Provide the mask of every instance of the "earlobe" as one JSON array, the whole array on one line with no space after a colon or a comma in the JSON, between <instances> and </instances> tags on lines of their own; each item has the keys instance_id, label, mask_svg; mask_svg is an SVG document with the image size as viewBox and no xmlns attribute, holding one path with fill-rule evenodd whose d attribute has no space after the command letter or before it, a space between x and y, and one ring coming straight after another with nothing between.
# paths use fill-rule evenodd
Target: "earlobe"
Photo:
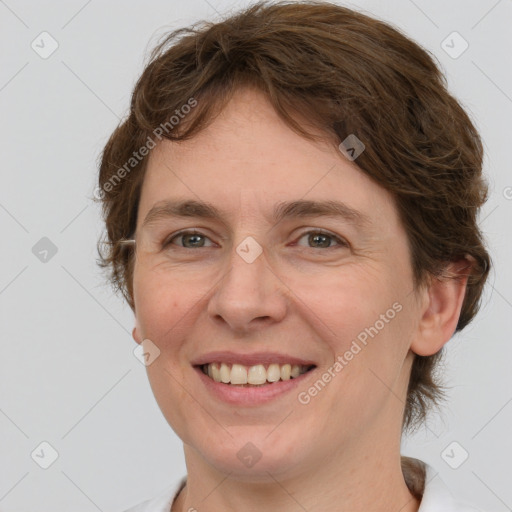
<instances>
[{"instance_id":1,"label":"earlobe","mask_svg":"<svg viewBox=\"0 0 512 512\"><path fill-rule=\"evenodd\" d=\"M427 356L437 353L452 337L456 329L465 295L468 276L472 265L466 259L451 263L447 268L446 272L450 277L446 279L433 278L425 291L425 303L419 323L416 337L411 345L411 350L418 355Z\"/></svg>"},{"instance_id":2,"label":"earlobe","mask_svg":"<svg viewBox=\"0 0 512 512\"><path fill-rule=\"evenodd\" d=\"M137 327L138 326L135 326L132 331L132 336L134 340L137 344L139 344L143 341L142 340L138 332Z\"/></svg>"}]
</instances>

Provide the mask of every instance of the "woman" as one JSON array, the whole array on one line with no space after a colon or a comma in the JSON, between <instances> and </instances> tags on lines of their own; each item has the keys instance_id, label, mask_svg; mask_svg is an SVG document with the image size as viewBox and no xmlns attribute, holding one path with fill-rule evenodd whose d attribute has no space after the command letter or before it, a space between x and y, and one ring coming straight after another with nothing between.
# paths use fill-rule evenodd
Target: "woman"
<instances>
[{"instance_id":1,"label":"woman","mask_svg":"<svg viewBox=\"0 0 512 512\"><path fill-rule=\"evenodd\" d=\"M259 3L219 23L172 32L154 51L133 92L130 115L112 135L103 152L99 180L108 238L102 259L135 314L134 340L140 344L152 390L167 421L183 442L188 475L155 498L132 508L131 512L235 511L323 511L394 510L404 512L467 511L475 509L455 501L430 465L400 455L401 433L419 426L443 392L432 376L444 345L474 317L491 263L475 218L487 195L481 172L483 151L478 133L459 103L448 92L440 72L427 52L388 25L351 10L326 2Z\"/></svg>"}]
</instances>

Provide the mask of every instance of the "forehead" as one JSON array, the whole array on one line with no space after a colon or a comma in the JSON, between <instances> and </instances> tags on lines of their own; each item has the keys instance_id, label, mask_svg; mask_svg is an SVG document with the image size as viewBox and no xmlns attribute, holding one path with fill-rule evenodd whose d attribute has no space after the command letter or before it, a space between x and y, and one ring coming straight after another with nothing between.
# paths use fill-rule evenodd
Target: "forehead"
<instances>
[{"instance_id":1,"label":"forehead","mask_svg":"<svg viewBox=\"0 0 512 512\"><path fill-rule=\"evenodd\" d=\"M216 206L216 210L225 212L227 216L257 216L273 219L280 204L296 201L340 202L374 222L393 227L397 220L393 199L387 191L375 183L357 167L356 162L349 162L333 143L309 141L292 130L278 115L262 94L252 90L237 92L215 121L191 139L177 143L164 140L151 152L141 195L138 223L142 222L147 213L158 203L187 199Z\"/></svg>"}]
</instances>

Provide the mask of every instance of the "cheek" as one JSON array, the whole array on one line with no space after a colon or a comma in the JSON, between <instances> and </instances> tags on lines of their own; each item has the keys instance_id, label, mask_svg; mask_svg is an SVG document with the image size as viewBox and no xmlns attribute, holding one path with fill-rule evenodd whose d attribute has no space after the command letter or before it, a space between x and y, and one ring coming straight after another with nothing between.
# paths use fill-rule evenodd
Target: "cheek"
<instances>
[{"instance_id":1,"label":"cheek","mask_svg":"<svg viewBox=\"0 0 512 512\"><path fill-rule=\"evenodd\" d=\"M199 427L203 432L207 430L207 422L203 421L204 415L203 406L199 405L197 400L192 399L190 395L182 384L183 380L183 376L180 371L180 367L170 363L169 358L163 357L159 357L152 365L147 368L149 383L156 401L165 419L176 434L185 442L191 442L193 437L190 425L191 418L194 418Z\"/></svg>"},{"instance_id":2,"label":"cheek","mask_svg":"<svg viewBox=\"0 0 512 512\"><path fill-rule=\"evenodd\" d=\"M176 333L182 329L181 325L194 305L194 301L186 286L181 285L174 279L165 276L160 273L143 269L137 269L134 273L134 297L137 322L141 330L141 335L152 340L163 350L169 349L169 339L176 339Z\"/></svg>"},{"instance_id":3,"label":"cheek","mask_svg":"<svg viewBox=\"0 0 512 512\"><path fill-rule=\"evenodd\" d=\"M137 322L143 337L153 341L160 351L159 356L146 368L149 382L159 408L171 427L184 442L190 441L190 428L187 420L192 415L198 418L202 417L201 409L187 391L187 386L183 385L190 369L184 359L183 344L193 328L194 315L193 308L196 301L186 293L187 289L173 280L165 280L154 272L140 273L134 275L134 292Z\"/></svg>"},{"instance_id":4,"label":"cheek","mask_svg":"<svg viewBox=\"0 0 512 512\"><path fill-rule=\"evenodd\" d=\"M334 415L353 423L355 428L358 424L366 422L389 406L393 409L402 407L405 397L406 387L402 378L404 370L403 365L410 344L411 318L404 305L393 302L383 308L376 317L358 318L359 325L353 325L347 331L348 337L338 346L339 366L327 407L335 411ZM385 320L380 319L380 314L384 315Z\"/></svg>"},{"instance_id":5,"label":"cheek","mask_svg":"<svg viewBox=\"0 0 512 512\"><path fill-rule=\"evenodd\" d=\"M397 298L382 279L382 271L379 281L379 273L374 269L362 268L355 265L348 265L340 268L332 268L313 276L303 277L290 282L290 288L294 291L304 305L304 311L309 310L309 317L315 325L315 330L319 330L323 333L321 337L328 342L334 352L338 354L343 353L350 348L351 342L359 336L363 342L370 336L367 332L392 305Z\"/></svg>"},{"instance_id":6,"label":"cheek","mask_svg":"<svg viewBox=\"0 0 512 512\"><path fill-rule=\"evenodd\" d=\"M314 285L310 285L307 293L308 304L316 314L310 316L317 332L322 332L322 339L328 343L333 356L332 363L322 368L329 390L324 394L323 388L319 394L325 397L324 405L332 414L345 416L349 413L356 426L361 415L371 415L382 407L401 371L402 364L407 354L412 330L413 313L405 299L407 292L406 287L398 287L392 284L390 279L382 279L382 272L378 274L353 268L351 272L341 272L333 279L326 281L322 279L316 280Z\"/></svg>"}]
</instances>

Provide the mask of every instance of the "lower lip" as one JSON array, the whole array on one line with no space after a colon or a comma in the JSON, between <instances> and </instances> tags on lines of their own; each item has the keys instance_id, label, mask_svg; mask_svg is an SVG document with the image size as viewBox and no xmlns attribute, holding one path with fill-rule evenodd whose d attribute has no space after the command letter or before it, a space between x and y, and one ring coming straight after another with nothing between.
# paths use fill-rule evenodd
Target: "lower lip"
<instances>
[{"instance_id":1,"label":"lower lip","mask_svg":"<svg viewBox=\"0 0 512 512\"><path fill-rule=\"evenodd\" d=\"M204 373L199 367L194 368L209 392L219 399L233 405L251 406L264 404L285 395L293 390L314 372L314 369L302 374L298 377L284 381L279 381L262 386L246 387L240 387L233 385L216 382Z\"/></svg>"}]
</instances>

